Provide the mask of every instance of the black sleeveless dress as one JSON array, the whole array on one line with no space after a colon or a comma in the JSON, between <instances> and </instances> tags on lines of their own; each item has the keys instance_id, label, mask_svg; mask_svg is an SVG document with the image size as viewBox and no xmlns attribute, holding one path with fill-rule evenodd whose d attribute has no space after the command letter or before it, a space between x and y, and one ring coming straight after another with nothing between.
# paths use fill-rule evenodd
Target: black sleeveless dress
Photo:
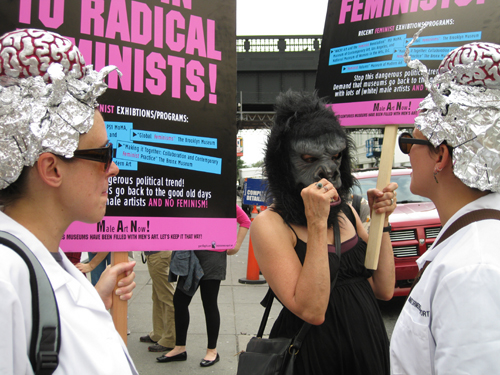
<instances>
[{"instance_id":1,"label":"black sleeveless dress","mask_svg":"<svg viewBox=\"0 0 500 375\"><path fill-rule=\"evenodd\" d=\"M371 277L372 271L367 270L364 265L366 249L366 243L356 236L342 244L342 254L339 268L339 262L333 245L329 246L330 277L332 281L337 269L339 273L335 287L331 294L324 323L318 326L311 326L296 360L296 375L335 375L339 374L350 375L384 375L390 373L389 354L389 341L376 299L367 278ZM304 322L284 306L270 333L270 337L294 337ZM304 262L306 251L306 243L297 238L296 252L301 262ZM355 217L351 212L346 215L352 223ZM350 247L346 252L344 247Z\"/></svg>"}]
</instances>

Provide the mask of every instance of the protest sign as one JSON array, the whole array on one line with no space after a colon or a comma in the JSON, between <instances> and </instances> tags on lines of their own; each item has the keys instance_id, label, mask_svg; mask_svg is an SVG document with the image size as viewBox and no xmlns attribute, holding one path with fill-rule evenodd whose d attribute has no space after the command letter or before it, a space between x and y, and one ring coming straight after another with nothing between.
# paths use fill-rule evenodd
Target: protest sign
<instances>
[{"instance_id":1,"label":"protest sign","mask_svg":"<svg viewBox=\"0 0 500 375\"><path fill-rule=\"evenodd\" d=\"M105 120L109 140L113 145L116 163L121 170L118 176L110 178L106 216L97 224L72 223L60 244L65 251L115 251L203 249L222 250L233 247L236 239L235 199L236 159L235 91L236 87L235 1L215 0L138 0L20 0L2 4L2 32L19 28L39 28L53 31L71 39L83 54L86 62L98 70L107 65L116 65L122 74L112 71L107 80L109 89L100 99L100 110Z\"/></svg>"},{"instance_id":2,"label":"protest sign","mask_svg":"<svg viewBox=\"0 0 500 375\"><path fill-rule=\"evenodd\" d=\"M439 64L450 51L466 43L483 41L498 43L500 38L494 21L500 14L500 9L496 0L330 0L327 13L316 82L316 88L320 96L329 98L331 108L337 115L342 126L351 127L385 127L383 144L377 188L381 189L389 183L398 125L405 124L412 125L420 103L427 94L423 78L418 70L407 68L404 58L405 48L417 31L426 26L420 37L413 45L410 51L411 58L420 60L428 67L430 78L436 75ZM367 268L376 270L385 216L372 212L370 234L365 264Z\"/></svg>"},{"instance_id":3,"label":"protest sign","mask_svg":"<svg viewBox=\"0 0 500 375\"><path fill-rule=\"evenodd\" d=\"M431 78L435 75L440 62L452 50L466 43L482 41L500 43L500 38L495 21L500 14L497 0L330 0L327 13L318 69L316 87L320 95L328 97L332 107L343 126L356 127L360 126L379 127L389 124L412 124L420 102L427 94L420 71L408 69L403 59L406 46L421 27L427 25L420 37L413 45L410 51L411 58L420 60L428 67Z\"/></svg>"}]
</instances>

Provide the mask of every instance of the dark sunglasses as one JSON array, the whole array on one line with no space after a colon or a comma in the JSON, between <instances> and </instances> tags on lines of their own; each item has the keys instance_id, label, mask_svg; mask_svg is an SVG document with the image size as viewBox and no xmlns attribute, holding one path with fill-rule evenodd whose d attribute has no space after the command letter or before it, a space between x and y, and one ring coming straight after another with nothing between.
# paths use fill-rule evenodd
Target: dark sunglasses
<instances>
[{"instance_id":1,"label":"dark sunglasses","mask_svg":"<svg viewBox=\"0 0 500 375\"><path fill-rule=\"evenodd\" d=\"M108 142L105 146L101 148L89 149L75 150L73 158L76 158L89 160L104 163L105 165L103 170L108 171L113 160L113 152L112 143Z\"/></svg>"},{"instance_id":2,"label":"dark sunglasses","mask_svg":"<svg viewBox=\"0 0 500 375\"><path fill-rule=\"evenodd\" d=\"M411 134L407 133L402 133L399 138L398 141L399 147L401 151L405 154L409 154L413 144L419 144L424 145L433 146L432 143L427 140L418 139L414 138Z\"/></svg>"}]
</instances>

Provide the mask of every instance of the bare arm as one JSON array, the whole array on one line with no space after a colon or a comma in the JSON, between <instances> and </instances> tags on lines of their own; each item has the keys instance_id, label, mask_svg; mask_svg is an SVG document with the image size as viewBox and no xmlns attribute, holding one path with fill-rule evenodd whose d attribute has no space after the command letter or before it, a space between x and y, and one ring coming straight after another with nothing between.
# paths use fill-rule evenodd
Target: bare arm
<instances>
[{"instance_id":1,"label":"bare arm","mask_svg":"<svg viewBox=\"0 0 500 375\"><path fill-rule=\"evenodd\" d=\"M295 237L290 229L278 214L269 209L260 214L254 220L251 227L251 236L256 258L263 274L272 289L279 299L289 310L302 319L312 324L319 325L324 321L330 293L330 274L328 258L327 219L330 209L330 198L337 198L338 194L333 188L326 192L313 184L302 190L302 197L304 201L308 235L307 250L303 266L298 258L294 249Z\"/></svg>"},{"instance_id":2,"label":"bare arm","mask_svg":"<svg viewBox=\"0 0 500 375\"><path fill-rule=\"evenodd\" d=\"M248 228L247 228L240 226L238 230L237 236L237 240L234 248L232 249L227 250L227 254L229 255L233 255L237 253L238 252L245 237L248 231Z\"/></svg>"}]
</instances>

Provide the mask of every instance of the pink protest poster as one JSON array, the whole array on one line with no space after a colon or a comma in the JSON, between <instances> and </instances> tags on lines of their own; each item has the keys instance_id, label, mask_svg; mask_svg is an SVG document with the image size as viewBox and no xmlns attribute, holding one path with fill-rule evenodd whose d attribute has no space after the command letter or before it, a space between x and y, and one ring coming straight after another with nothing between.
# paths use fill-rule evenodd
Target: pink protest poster
<instances>
[{"instance_id":1,"label":"pink protest poster","mask_svg":"<svg viewBox=\"0 0 500 375\"><path fill-rule=\"evenodd\" d=\"M17 28L39 28L49 30L70 38L81 51L87 64L92 64L97 71L108 65L116 65L121 73L113 72L107 77L108 89L99 102L120 174L109 179L107 211L102 221L96 224L73 223L65 234L60 247L65 251L122 251L203 249L222 250L233 247L236 240L235 202L236 158L235 92L236 88L236 0L20 0L2 4L0 30L2 34Z\"/></svg>"},{"instance_id":2,"label":"pink protest poster","mask_svg":"<svg viewBox=\"0 0 500 375\"><path fill-rule=\"evenodd\" d=\"M436 73L439 64L450 51L465 44L475 42L485 42L500 43L500 38L495 20L500 16L500 8L496 0L329 0L317 76L316 87L321 96L328 97L332 108L343 126L357 127L362 126L379 127L389 124L413 124L420 103L427 94L423 78L418 70L412 70L407 67L403 58L406 46L423 25L427 26L410 49L410 56L421 61L428 67L431 79Z\"/></svg>"}]
</instances>

